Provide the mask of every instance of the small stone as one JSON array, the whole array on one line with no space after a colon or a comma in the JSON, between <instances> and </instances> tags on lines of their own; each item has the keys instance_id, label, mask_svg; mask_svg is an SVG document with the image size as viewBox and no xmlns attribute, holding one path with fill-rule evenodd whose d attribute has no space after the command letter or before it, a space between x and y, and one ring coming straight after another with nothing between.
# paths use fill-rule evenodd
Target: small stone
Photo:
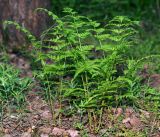
<instances>
[{"instance_id":1,"label":"small stone","mask_svg":"<svg viewBox=\"0 0 160 137\"><path fill-rule=\"evenodd\" d=\"M125 126L126 128L131 129L132 127L130 123L131 118L127 118L122 121L122 122Z\"/></svg>"},{"instance_id":2,"label":"small stone","mask_svg":"<svg viewBox=\"0 0 160 137\"><path fill-rule=\"evenodd\" d=\"M133 115L132 118L127 118L122 121L123 125L124 123L126 127L129 128L137 129L140 128L141 124L141 123L140 119Z\"/></svg>"},{"instance_id":3,"label":"small stone","mask_svg":"<svg viewBox=\"0 0 160 137\"><path fill-rule=\"evenodd\" d=\"M135 127L136 129L140 127L141 123L140 119L135 116L134 116L130 119L130 123L134 129Z\"/></svg>"},{"instance_id":4,"label":"small stone","mask_svg":"<svg viewBox=\"0 0 160 137\"><path fill-rule=\"evenodd\" d=\"M23 137L31 137L31 134L27 132L25 132L20 136Z\"/></svg>"},{"instance_id":5,"label":"small stone","mask_svg":"<svg viewBox=\"0 0 160 137\"><path fill-rule=\"evenodd\" d=\"M51 135L58 136L62 136L66 131L63 129L55 127L52 131Z\"/></svg>"},{"instance_id":6,"label":"small stone","mask_svg":"<svg viewBox=\"0 0 160 137\"><path fill-rule=\"evenodd\" d=\"M124 124L128 122L130 122L131 118L127 118L123 120L122 123Z\"/></svg>"},{"instance_id":7,"label":"small stone","mask_svg":"<svg viewBox=\"0 0 160 137\"><path fill-rule=\"evenodd\" d=\"M67 119L70 121L73 121L73 119L71 118Z\"/></svg>"},{"instance_id":8,"label":"small stone","mask_svg":"<svg viewBox=\"0 0 160 137\"><path fill-rule=\"evenodd\" d=\"M10 130L8 129L4 129L4 133L8 134Z\"/></svg>"},{"instance_id":9,"label":"small stone","mask_svg":"<svg viewBox=\"0 0 160 137\"><path fill-rule=\"evenodd\" d=\"M18 119L16 116L12 115L10 115L10 118L14 119Z\"/></svg>"},{"instance_id":10,"label":"small stone","mask_svg":"<svg viewBox=\"0 0 160 137\"><path fill-rule=\"evenodd\" d=\"M70 137L80 137L79 134L80 133L76 130L73 130L71 129L66 131L70 134Z\"/></svg>"},{"instance_id":11,"label":"small stone","mask_svg":"<svg viewBox=\"0 0 160 137\"><path fill-rule=\"evenodd\" d=\"M42 126L39 130L40 133L49 134L51 132L51 128L43 127Z\"/></svg>"},{"instance_id":12,"label":"small stone","mask_svg":"<svg viewBox=\"0 0 160 137\"><path fill-rule=\"evenodd\" d=\"M28 128L27 132L30 133L34 130L32 128Z\"/></svg>"},{"instance_id":13,"label":"small stone","mask_svg":"<svg viewBox=\"0 0 160 137\"><path fill-rule=\"evenodd\" d=\"M40 137L49 137L49 135L47 134L41 134Z\"/></svg>"},{"instance_id":14,"label":"small stone","mask_svg":"<svg viewBox=\"0 0 160 137\"><path fill-rule=\"evenodd\" d=\"M130 123L128 122L124 124L126 125L125 126L127 129L131 129L132 127Z\"/></svg>"}]
</instances>

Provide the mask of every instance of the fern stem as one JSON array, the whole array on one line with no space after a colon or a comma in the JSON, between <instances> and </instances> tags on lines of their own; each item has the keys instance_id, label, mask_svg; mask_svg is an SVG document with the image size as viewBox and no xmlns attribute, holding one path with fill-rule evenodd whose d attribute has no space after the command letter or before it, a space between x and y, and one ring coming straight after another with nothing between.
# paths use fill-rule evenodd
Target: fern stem
<instances>
[{"instance_id":1,"label":"fern stem","mask_svg":"<svg viewBox=\"0 0 160 137\"><path fill-rule=\"evenodd\" d=\"M81 76L82 82L85 93L85 98L86 96L86 89L85 82L82 74Z\"/></svg>"},{"instance_id":2,"label":"fern stem","mask_svg":"<svg viewBox=\"0 0 160 137\"><path fill-rule=\"evenodd\" d=\"M159 57L160 59L160 55L150 55L145 57L144 57L138 60L137 59L137 64L146 59L152 58L155 57Z\"/></svg>"},{"instance_id":3,"label":"fern stem","mask_svg":"<svg viewBox=\"0 0 160 137\"><path fill-rule=\"evenodd\" d=\"M101 40L98 40L101 48L103 47ZM102 50L103 58L105 58L105 52L103 51Z\"/></svg>"},{"instance_id":4,"label":"fern stem","mask_svg":"<svg viewBox=\"0 0 160 137\"><path fill-rule=\"evenodd\" d=\"M85 73L85 83L86 87L87 97L89 97L89 93L88 82L88 78L86 70Z\"/></svg>"},{"instance_id":5,"label":"fern stem","mask_svg":"<svg viewBox=\"0 0 160 137\"><path fill-rule=\"evenodd\" d=\"M89 124L89 128L91 132L92 130L92 116L90 110L88 110L88 114Z\"/></svg>"},{"instance_id":6,"label":"fern stem","mask_svg":"<svg viewBox=\"0 0 160 137\"><path fill-rule=\"evenodd\" d=\"M56 124L55 119L54 105L52 98L51 91L51 89L48 78L47 80L47 90L48 88L46 95L47 93L47 98L49 99L47 99L49 104L52 116L53 124L54 126Z\"/></svg>"},{"instance_id":7,"label":"fern stem","mask_svg":"<svg viewBox=\"0 0 160 137\"><path fill-rule=\"evenodd\" d=\"M79 32L77 27L75 27L76 33L77 33L78 39L80 50L82 50L82 45L81 40L79 36ZM75 22L75 17L72 13L73 20L74 18L74 24Z\"/></svg>"},{"instance_id":8,"label":"fern stem","mask_svg":"<svg viewBox=\"0 0 160 137\"><path fill-rule=\"evenodd\" d=\"M3 113L4 105L2 100L1 103L1 118L0 116L1 120L1 129L3 129Z\"/></svg>"},{"instance_id":9,"label":"fern stem","mask_svg":"<svg viewBox=\"0 0 160 137\"><path fill-rule=\"evenodd\" d=\"M100 111L99 123L97 129L98 131L101 127L102 123L103 109L105 108L102 107ZM105 104L103 99L102 104L102 106Z\"/></svg>"},{"instance_id":10,"label":"fern stem","mask_svg":"<svg viewBox=\"0 0 160 137\"><path fill-rule=\"evenodd\" d=\"M59 90L59 106L60 104L59 109L59 123L61 127L61 117L62 113L61 115L62 105L62 90L63 86L62 83L63 85L62 81L62 77L60 77L60 81Z\"/></svg>"}]
</instances>

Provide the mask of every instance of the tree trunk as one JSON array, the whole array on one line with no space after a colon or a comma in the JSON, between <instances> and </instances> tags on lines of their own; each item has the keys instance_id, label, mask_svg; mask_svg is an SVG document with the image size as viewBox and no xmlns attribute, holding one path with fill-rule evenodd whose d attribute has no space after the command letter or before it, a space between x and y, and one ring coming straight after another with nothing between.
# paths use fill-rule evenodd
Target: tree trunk
<instances>
[{"instance_id":1,"label":"tree trunk","mask_svg":"<svg viewBox=\"0 0 160 137\"><path fill-rule=\"evenodd\" d=\"M15 27L9 27L9 30L8 28L7 32L3 30L2 24L4 20L10 20L18 22L21 25L25 27L31 31L35 36L39 36L42 31L47 27L48 23L48 16L43 13L36 13L34 12L36 8L42 7L45 8L49 8L50 4L50 0L0 0L0 42L4 42L11 46L15 46L24 44L25 40L25 38L23 34L15 29Z\"/></svg>"}]
</instances>

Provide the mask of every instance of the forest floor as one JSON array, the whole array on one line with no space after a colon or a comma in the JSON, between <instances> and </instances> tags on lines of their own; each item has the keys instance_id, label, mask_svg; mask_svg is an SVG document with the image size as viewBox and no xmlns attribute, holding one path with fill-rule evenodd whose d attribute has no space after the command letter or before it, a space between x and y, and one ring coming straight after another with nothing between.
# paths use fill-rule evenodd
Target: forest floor
<instances>
[{"instance_id":1,"label":"forest floor","mask_svg":"<svg viewBox=\"0 0 160 137\"><path fill-rule=\"evenodd\" d=\"M160 120L158 114L152 113L145 110L138 109L133 107L119 108L110 108L104 109L103 115L101 123L102 127L97 133L93 132L89 127L87 117L86 115L82 118L77 114L70 116L61 115L57 120L60 124L57 126L53 126L52 117L52 113L51 115L50 109L46 102L39 93L40 92L38 88L34 88L27 94L27 107L22 110L22 112L18 112L18 111L12 108L8 109L3 112L3 116L1 120L2 122L0 129L0 137L53 137L96 137L136 137L134 136L141 137L160 137ZM10 56L11 64L22 70L22 74L21 77L32 77L32 72L30 68L30 62L24 58L12 53ZM153 80L152 85L156 87L160 85L160 74L155 74L151 76ZM93 127L99 125L94 117ZM57 104L55 110L59 108ZM84 127L80 124L83 123Z\"/></svg>"}]
</instances>

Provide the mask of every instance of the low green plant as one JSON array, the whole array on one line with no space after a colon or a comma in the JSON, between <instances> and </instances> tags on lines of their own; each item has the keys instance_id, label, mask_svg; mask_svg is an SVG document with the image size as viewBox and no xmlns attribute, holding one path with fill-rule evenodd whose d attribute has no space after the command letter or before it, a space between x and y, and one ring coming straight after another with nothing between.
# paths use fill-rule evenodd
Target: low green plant
<instances>
[{"instance_id":1,"label":"low green plant","mask_svg":"<svg viewBox=\"0 0 160 137\"><path fill-rule=\"evenodd\" d=\"M16 69L8 65L4 64L1 63L0 66L0 102L3 104L13 105L19 107L17 108L21 108L24 105L26 100L25 96L26 92L30 88L31 82L31 80L27 78L20 78L19 75L19 71Z\"/></svg>"},{"instance_id":2,"label":"low green plant","mask_svg":"<svg viewBox=\"0 0 160 137\"><path fill-rule=\"evenodd\" d=\"M3 62L8 63L9 61L9 57L6 51L6 49L4 45L0 44L1 51L0 52L0 62Z\"/></svg>"}]
</instances>

